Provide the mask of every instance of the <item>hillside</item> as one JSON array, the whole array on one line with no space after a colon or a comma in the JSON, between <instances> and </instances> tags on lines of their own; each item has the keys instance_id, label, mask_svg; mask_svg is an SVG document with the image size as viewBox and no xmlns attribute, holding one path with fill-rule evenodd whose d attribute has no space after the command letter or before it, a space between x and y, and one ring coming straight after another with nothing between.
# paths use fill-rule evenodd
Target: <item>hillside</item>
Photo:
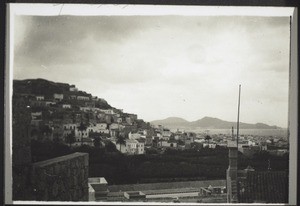
<instances>
[{"instance_id":1,"label":"hillside","mask_svg":"<svg viewBox=\"0 0 300 206\"><path fill-rule=\"evenodd\" d=\"M67 100L70 95L75 95L86 96L91 98L93 96L92 95L84 91L70 91L70 87L75 85L70 85L66 83L58 83L43 79L28 79L24 80L13 80L13 93L16 94L24 94L39 95L43 95L47 101L47 99L52 99L54 94L56 93L63 94L66 98ZM96 106L104 109L113 108L105 101L101 101L103 102L98 102L97 101Z\"/></svg>"},{"instance_id":2,"label":"hillside","mask_svg":"<svg viewBox=\"0 0 300 206\"><path fill-rule=\"evenodd\" d=\"M217 118L207 117L194 121L190 122L181 118L175 117L170 117L170 118L159 120L152 121L151 124L156 125L162 125L171 129L194 129L198 128L207 129L228 129L232 127L233 125L236 129L236 122L231 122L222 120ZM262 123L250 124L241 122L240 124L240 128L243 129L279 129L279 127L275 126L270 126L266 124Z\"/></svg>"}]
</instances>

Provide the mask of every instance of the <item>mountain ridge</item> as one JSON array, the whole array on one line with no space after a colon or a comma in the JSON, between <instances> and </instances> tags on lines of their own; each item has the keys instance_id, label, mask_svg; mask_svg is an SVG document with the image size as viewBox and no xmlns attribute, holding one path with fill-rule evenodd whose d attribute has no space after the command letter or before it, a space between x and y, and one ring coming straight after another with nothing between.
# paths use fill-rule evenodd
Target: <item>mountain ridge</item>
<instances>
[{"instance_id":1,"label":"mountain ridge","mask_svg":"<svg viewBox=\"0 0 300 206\"><path fill-rule=\"evenodd\" d=\"M236 127L236 122L233 122L222 120L218 118L210 117L206 116L201 119L200 119L193 121L188 121L182 118L178 117L169 117L165 119L159 120L154 120L150 122L151 124L156 125L162 125L171 129L194 129L198 128L207 129L229 129L233 126L235 129ZM264 123L255 123L255 124L240 122L239 126L241 130L242 129L281 129L281 127L275 126L271 126Z\"/></svg>"}]
</instances>

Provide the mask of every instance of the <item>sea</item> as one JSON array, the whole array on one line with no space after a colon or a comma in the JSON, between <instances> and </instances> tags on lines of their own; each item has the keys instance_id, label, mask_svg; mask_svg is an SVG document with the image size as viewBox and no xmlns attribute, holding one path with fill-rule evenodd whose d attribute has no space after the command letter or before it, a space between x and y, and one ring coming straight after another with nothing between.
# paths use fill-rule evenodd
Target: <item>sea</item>
<instances>
[{"instance_id":1,"label":"sea","mask_svg":"<svg viewBox=\"0 0 300 206\"><path fill-rule=\"evenodd\" d=\"M239 132L240 135L250 135L257 136L270 137L270 136L278 138L283 138L287 139L288 137L288 129L240 129ZM191 130L188 131L198 133L217 134L221 134L230 135L232 131L230 130L232 129L195 129ZM236 134L236 131L235 132Z\"/></svg>"}]
</instances>

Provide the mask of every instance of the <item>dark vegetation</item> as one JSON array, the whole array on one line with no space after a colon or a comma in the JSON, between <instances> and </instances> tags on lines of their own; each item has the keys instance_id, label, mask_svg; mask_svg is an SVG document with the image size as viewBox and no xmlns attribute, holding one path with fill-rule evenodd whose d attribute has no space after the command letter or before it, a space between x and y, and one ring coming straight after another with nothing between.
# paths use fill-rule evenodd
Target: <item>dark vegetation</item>
<instances>
[{"instance_id":1,"label":"dark vegetation","mask_svg":"<svg viewBox=\"0 0 300 206\"><path fill-rule=\"evenodd\" d=\"M29 79L25 80L15 80L13 81L13 85L14 93L22 94L43 95L45 96L45 99L52 99L54 93L58 93L62 94L67 97L69 95L78 95L87 96L91 97L92 95L83 91L76 91L70 92L69 89L70 85L65 83L58 83L50 81L43 79ZM95 107L104 109L108 109L113 108L106 102L99 101L95 103ZM63 102L66 103L73 103L74 101L75 100L70 101L64 98ZM80 101L76 103L80 104ZM40 112L42 108L39 108Z\"/></svg>"},{"instance_id":2,"label":"dark vegetation","mask_svg":"<svg viewBox=\"0 0 300 206\"><path fill-rule=\"evenodd\" d=\"M33 161L40 161L75 152L84 152L89 153L89 177L104 177L108 180L109 184L126 184L148 182L179 181L214 179L225 179L228 166L228 149L224 148L195 150L191 149L182 151L176 150L167 150L162 154L158 154L153 152L149 154L129 156L119 153L113 143L107 144L103 147L90 147L85 145L75 148L71 148L67 145L57 142L41 142L34 140L31 144ZM243 169L250 165L257 170L267 170L268 166L268 162L270 159L270 165L272 170L286 170L288 167L288 156L274 156L270 155L266 152L260 152L251 159L246 157L239 153L239 169Z\"/></svg>"}]
</instances>

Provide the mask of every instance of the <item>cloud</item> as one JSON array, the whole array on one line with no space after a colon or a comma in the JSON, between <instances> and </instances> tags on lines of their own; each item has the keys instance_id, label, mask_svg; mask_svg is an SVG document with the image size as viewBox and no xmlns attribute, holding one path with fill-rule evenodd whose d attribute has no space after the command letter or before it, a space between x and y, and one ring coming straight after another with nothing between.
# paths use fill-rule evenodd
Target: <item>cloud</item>
<instances>
[{"instance_id":1,"label":"cloud","mask_svg":"<svg viewBox=\"0 0 300 206\"><path fill-rule=\"evenodd\" d=\"M287 121L288 76L289 62L289 18L275 17L237 17L157 16L100 16L96 17L62 16L47 17L37 16L20 16L16 18L15 39L15 57L14 78L18 79L33 78L45 78L50 80L75 84L81 89L108 100L113 105L129 112L136 112L139 116L148 120L163 118L170 116L180 116L189 120L195 120L205 116L213 116L233 121L236 117L237 84L243 84L243 94L244 113L244 122L266 122L285 126Z\"/></svg>"}]
</instances>

